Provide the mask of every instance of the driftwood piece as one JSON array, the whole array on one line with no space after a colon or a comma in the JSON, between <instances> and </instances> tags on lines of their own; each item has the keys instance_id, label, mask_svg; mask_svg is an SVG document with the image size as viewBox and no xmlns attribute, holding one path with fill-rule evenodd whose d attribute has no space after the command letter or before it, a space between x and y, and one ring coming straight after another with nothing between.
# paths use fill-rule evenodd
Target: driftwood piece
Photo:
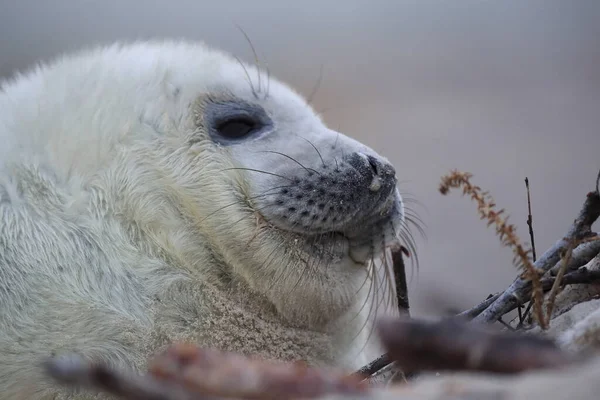
<instances>
[{"instance_id":1,"label":"driftwood piece","mask_svg":"<svg viewBox=\"0 0 600 400\"><path fill-rule=\"evenodd\" d=\"M118 370L108 367L101 363L90 363L76 355L69 355L54 358L46 361L44 365L47 374L61 384L74 388L81 388L91 392L100 392L116 396L125 399L168 400L209 400L209 398L200 396L175 385L159 381L148 375L141 376L130 371Z\"/></svg>"},{"instance_id":2,"label":"driftwood piece","mask_svg":"<svg viewBox=\"0 0 600 400\"><path fill-rule=\"evenodd\" d=\"M561 281L561 285L586 284L596 282L600 279L600 275L594 271L590 271L581 267L589 262L600 253L600 240L582 243L574 249L570 260L567 266L567 271L573 271L566 274ZM502 293L498 293L490 295L487 299L473 307L458 314L456 316L472 319L480 314L499 298ZM546 277L541 280L542 290L546 292L550 290L554 282L554 277ZM524 290L524 299L528 300L531 295L531 283L529 280L526 284L526 290ZM551 270L551 274L554 275L553 271L558 270L561 264L559 260ZM507 312L514 310L519 305L513 305Z\"/></svg>"},{"instance_id":3,"label":"driftwood piece","mask_svg":"<svg viewBox=\"0 0 600 400\"><path fill-rule=\"evenodd\" d=\"M567 271L571 271L576 270L581 267L585 265L589 262L600 253L600 239L595 241L590 241L582 243L573 250L571 257L567 265ZM550 274L555 276L560 268L561 264L559 261L550 271Z\"/></svg>"},{"instance_id":4,"label":"driftwood piece","mask_svg":"<svg viewBox=\"0 0 600 400\"><path fill-rule=\"evenodd\" d=\"M221 397L263 399L278 399L284 397L313 398L332 393L343 393L347 394L363 392L368 387L362 381L364 377L358 376L348 376L331 370L311 368L301 363L288 363L268 361L263 359L246 357L238 354L218 351L213 349L202 349L190 344L178 344L169 348L151 363L149 371L157 379L179 384L196 393Z\"/></svg>"},{"instance_id":5,"label":"driftwood piece","mask_svg":"<svg viewBox=\"0 0 600 400\"><path fill-rule=\"evenodd\" d=\"M406 372L431 370L480 371L499 373L518 373L526 370L566 366L577 359L562 351L550 339L513 332L500 332L485 326L467 323L454 318L450 318L436 322L422 322L408 319L384 321L380 325L380 336L384 346L388 349L390 359L396 361L400 368Z\"/></svg>"},{"instance_id":6,"label":"driftwood piece","mask_svg":"<svg viewBox=\"0 0 600 400\"><path fill-rule=\"evenodd\" d=\"M177 400L200 399L198 400L235 399L272 400L286 398L308 399L321 397L328 394L342 394L347 395L363 393L369 389L362 376L354 375L349 376L332 370L311 368L299 363L274 362L211 349L203 349L190 344L175 344L159 355L150 364L149 373L141 376L132 372L108 367L100 363L90 363L75 355L65 356L49 360L45 364L48 374L63 384L112 394L124 399Z\"/></svg>"},{"instance_id":7,"label":"driftwood piece","mask_svg":"<svg viewBox=\"0 0 600 400\"><path fill-rule=\"evenodd\" d=\"M569 229L564 237L559 240L534 263L534 267L542 273L544 273L554 267L561 257L561 253L567 248L572 241L576 240L580 240L591 234L591 226L597 219L600 215L600 194L597 191L588 193L583 206L574 222ZM524 303L528 299L527 294L531 287L529 280L518 277L495 301L474 319L477 322L495 322L502 316L511 310Z\"/></svg>"}]
</instances>

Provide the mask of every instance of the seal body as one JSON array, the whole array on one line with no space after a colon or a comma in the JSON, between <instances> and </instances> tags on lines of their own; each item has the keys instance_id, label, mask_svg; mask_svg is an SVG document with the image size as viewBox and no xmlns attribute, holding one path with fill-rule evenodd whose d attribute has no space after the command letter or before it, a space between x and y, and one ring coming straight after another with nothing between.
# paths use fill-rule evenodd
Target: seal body
<instances>
[{"instance_id":1,"label":"seal body","mask_svg":"<svg viewBox=\"0 0 600 400\"><path fill-rule=\"evenodd\" d=\"M50 356L73 351L88 359L143 369L149 356L174 341L190 341L206 346L284 360L303 360L311 364L358 368L381 354L372 334L372 321L392 288L376 266L386 247L397 243L403 220L403 203L396 186L396 172L387 160L360 142L327 128L300 95L261 70L202 44L159 41L107 46L62 57L3 83L0 98L0 398L38 398L74 395L53 384L40 370L41 361Z\"/></svg>"}]
</instances>

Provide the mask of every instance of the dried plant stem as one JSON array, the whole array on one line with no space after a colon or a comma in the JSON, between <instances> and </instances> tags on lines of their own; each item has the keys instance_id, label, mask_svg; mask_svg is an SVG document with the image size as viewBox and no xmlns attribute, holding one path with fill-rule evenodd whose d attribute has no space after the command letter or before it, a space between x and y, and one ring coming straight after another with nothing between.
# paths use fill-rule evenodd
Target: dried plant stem
<instances>
[{"instance_id":1,"label":"dried plant stem","mask_svg":"<svg viewBox=\"0 0 600 400\"><path fill-rule=\"evenodd\" d=\"M556 297L558 293L559 289L562 285L562 281L564 276L568 269L568 267L572 257L574 248L578 245L582 243L596 242L600 242L600 236L594 236L594 237L582 239L583 240L574 241L568 246L566 251L564 255L561 259L561 265L559 269L551 289L546 306L546 320L548 324L550 321Z\"/></svg>"},{"instance_id":2,"label":"dried plant stem","mask_svg":"<svg viewBox=\"0 0 600 400\"><path fill-rule=\"evenodd\" d=\"M470 183L471 174L454 170L448 175L442 177L442 181L439 189L442 194L447 194L451 188L456 188L463 187L463 195L468 195L476 202L481 219L487 219L489 226L494 224L496 228L496 232L499 236L503 245L510 247L513 251L514 255L513 262L518 268L524 271L525 277L531 281L533 286L534 307L534 311L536 319L540 325L544 325L545 321L543 315L542 309L543 293L540 282L540 278L536 269L532 263L529 257L531 250L527 249L521 244L516 232L514 225L508 223L508 217L503 217L504 210L497 211L494 209L496 205L493 199L487 192L483 192L480 187L474 185Z\"/></svg>"},{"instance_id":3,"label":"dried plant stem","mask_svg":"<svg viewBox=\"0 0 600 400\"><path fill-rule=\"evenodd\" d=\"M555 279L551 289L546 306L545 326L548 326L550 321L556 297L561 284L562 279L567 269L567 267L572 255L574 244L572 241L568 246L566 251L564 255L561 259L561 266Z\"/></svg>"}]
</instances>

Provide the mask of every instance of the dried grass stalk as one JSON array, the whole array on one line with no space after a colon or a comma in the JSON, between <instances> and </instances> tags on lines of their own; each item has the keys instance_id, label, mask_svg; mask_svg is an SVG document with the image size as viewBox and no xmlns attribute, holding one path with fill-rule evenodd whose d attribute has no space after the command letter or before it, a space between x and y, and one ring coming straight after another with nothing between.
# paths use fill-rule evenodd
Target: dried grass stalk
<instances>
[{"instance_id":1,"label":"dried grass stalk","mask_svg":"<svg viewBox=\"0 0 600 400\"><path fill-rule=\"evenodd\" d=\"M488 192L482 191L480 187L472 184L470 181L472 174L453 170L450 174L443 176L439 191L444 195L448 194L451 188L458 188L463 187L463 195L469 195L477 204L477 208L481 219L486 219L488 222L486 226L495 225L496 233L499 237L503 245L511 248L514 254L513 263L517 268L523 271L524 276L532 282L532 287L534 306L534 314L537 322L545 329L547 324L542 312L543 293L538 272L534 266L530 259L531 250L524 247L521 243L516 233L516 227L508 222L508 217L503 217L505 209L495 210L496 205L494 200Z\"/></svg>"}]
</instances>

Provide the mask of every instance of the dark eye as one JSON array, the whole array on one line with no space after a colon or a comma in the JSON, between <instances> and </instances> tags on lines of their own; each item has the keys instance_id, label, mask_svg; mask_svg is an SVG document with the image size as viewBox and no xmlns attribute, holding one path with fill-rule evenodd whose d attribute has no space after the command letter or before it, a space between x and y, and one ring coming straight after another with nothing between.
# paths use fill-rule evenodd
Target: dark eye
<instances>
[{"instance_id":1,"label":"dark eye","mask_svg":"<svg viewBox=\"0 0 600 400\"><path fill-rule=\"evenodd\" d=\"M249 103L239 99L233 98L222 100L210 100L205 104L203 126L214 142L224 146L233 145L238 145L248 140L255 140L273 131L273 122L261 106L253 103Z\"/></svg>"},{"instance_id":2,"label":"dark eye","mask_svg":"<svg viewBox=\"0 0 600 400\"><path fill-rule=\"evenodd\" d=\"M223 137L233 139L243 138L245 136L253 132L257 128L258 124L251 119L247 118L234 118L236 119L231 119L219 124L216 128L219 134Z\"/></svg>"}]
</instances>

